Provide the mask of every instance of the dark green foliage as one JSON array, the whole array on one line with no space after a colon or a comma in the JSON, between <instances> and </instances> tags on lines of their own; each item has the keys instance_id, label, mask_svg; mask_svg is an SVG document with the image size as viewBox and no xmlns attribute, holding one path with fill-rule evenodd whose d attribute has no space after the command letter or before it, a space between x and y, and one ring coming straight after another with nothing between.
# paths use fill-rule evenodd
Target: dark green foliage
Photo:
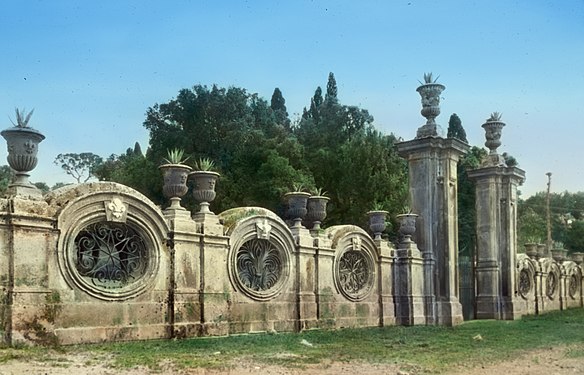
<instances>
[{"instance_id":1,"label":"dark green foliage","mask_svg":"<svg viewBox=\"0 0 584 375\"><path fill-rule=\"evenodd\" d=\"M49 186L44 182L37 182L33 184L43 193L46 193L50 191L51 190Z\"/></svg>"},{"instance_id":2,"label":"dark green foliage","mask_svg":"<svg viewBox=\"0 0 584 375\"><path fill-rule=\"evenodd\" d=\"M522 207L520 202L518 220L518 248L520 251L524 243L545 243L547 237L545 216L539 216L531 207Z\"/></svg>"},{"instance_id":3,"label":"dark green foliage","mask_svg":"<svg viewBox=\"0 0 584 375\"><path fill-rule=\"evenodd\" d=\"M14 171L7 165L4 165L0 166L0 194L2 194L7 190L8 186L12 181L14 177Z\"/></svg>"},{"instance_id":4,"label":"dark green foliage","mask_svg":"<svg viewBox=\"0 0 584 375\"><path fill-rule=\"evenodd\" d=\"M244 89L234 87L226 88L200 86L180 90L176 98L164 104L156 105L148 109L144 126L150 131L150 145L145 157L141 155L138 145L121 156L111 155L94 173L102 180L115 181L134 187L159 204L166 204L161 193L162 181L161 174L157 169L168 149L181 148L190 159L187 164L200 158L212 159L221 177L217 185L217 196L211 207L215 213L238 206L262 206L283 215L282 195L291 190L293 184L301 183L308 189L318 186L326 190L331 199L326 224L357 224L367 228L365 213L377 202L396 212L407 198L406 163L397 156L394 146L396 140L393 135L384 135L373 129L373 118L365 109L338 104L336 83L332 72L328 81L325 100L320 87L316 89L309 108L305 110L301 120L291 130L284 99L280 90L276 88L269 103ZM188 195L182 199L182 206L195 210L195 201Z\"/></svg>"},{"instance_id":5,"label":"dark green foliage","mask_svg":"<svg viewBox=\"0 0 584 375\"><path fill-rule=\"evenodd\" d=\"M325 96L325 102L329 105L338 104L338 93L337 84L333 73L331 72L330 72L328 77L327 86L327 90Z\"/></svg>"},{"instance_id":6,"label":"dark green foliage","mask_svg":"<svg viewBox=\"0 0 584 375\"><path fill-rule=\"evenodd\" d=\"M137 156L143 156L143 154L139 142L136 142L133 150L133 154Z\"/></svg>"},{"instance_id":7,"label":"dark green foliage","mask_svg":"<svg viewBox=\"0 0 584 375\"><path fill-rule=\"evenodd\" d=\"M213 205L215 212L242 205L259 205L278 211L281 205L281 196L295 180L313 181L304 166L304 151L291 133L287 120L283 96L279 90L275 90L272 103L276 111L264 100L244 89L232 87L227 89L197 85L191 89L182 89L176 98L165 104L157 105L148 109L144 125L150 132L150 148L146 158L156 166L169 148L182 148L192 161L207 157L214 161L218 171L222 176L217 186L217 197ZM187 196L184 201L187 207L194 208L194 202ZM162 183L160 177L155 184L160 187Z\"/></svg>"},{"instance_id":8,"label":"dark green foliage","mask_svg":"<svg viewBox=\"0 0 584 375\"><path fill-rule=\"evenodd\" d=\"M466 143L468 143L465 130L462 125L461 119L455 113L450 116L448 125L447 136L449 138L455 138L460 140Z\"/></svg>"},{"instance_id":9,"label":"dark green foliage","mask_svg":"<svg viewBox=\"0 0 584 375\"><path fill-rule=\"evenodd\" d=\"M572 252L584 252L584 221L578 220L572 222L566 234L565 239L564 246Z\"/></svg>"},{"instance_id":10,"label":"dark green foliage","mask_svg":"<svg viewBox=\"0 0 584 375\"><path fill-rule=\"evenodd\" d=\"M144 194L157 203L161 203L163 199L162 192L161 175L158 169L158 163L154 162L140 153L134 153L135 149L129 148L126 153L119 156L112 154L100 165L95 169L94 173L97 178L102 181L114 181L132 187L140 192Z\"/></svg>"},{"instance_id":11,"label":"dark green foliage","mask_svg":"<svg viewBox=\"0 0 584 375\"><path fill-rule=\"evenodd\" d=\"M488 154L485 149L473 146L470 150L459 163L457 170L458 180L458 218L459 240L458 238L459 254L467 256L473 256L476 243L476 230L475 185L473 181L469 180L467 172L469 170L475 169L479 167L482 159Z\"/></svg>"},{"instance_id":12,"label":"dark green foliage","mask_svg":"<svg viewBox=\"0 0 584 375\"><path fill-rule=\"evenodd\" d=\"M338 104L336 82L331 72L327 86L327 93L323 103L320 87L317 88L311 102L310 110L306 111L303 117L293 130L306 151L306 161L317 185L327 191L332 200L329 204L327 225L347 223L357 224L367 228L365 213L373 207L376 202L381 203L395 214L407 198L407 182L406 163L397 155L394 145L397 139L392 135L384 135L373 129L373 118L366 110L353 106Z\"/></svg>"},{"instance_id":13,"label":"dark green foliage","mask_svg":"<svg viewBox=\"0 0 584 375\"><path fill-rule=\"evenodd\" d=\"M302 119L305 120L311 119L316 122L320 121L320 108L324 100L322 96L322 90L320 86L318 86L315 91L314 95L311 99L309 110L304 109Z\"/></svg>"},{"instance_id":14,"label":"dark green foliage","mask_svg":"<svg viewBox=\"0 0 584 375\"><path fill-rule=\"evenodd\" d=\"M280 89L276 87L272 96L270 107L274 112L276 119L277 123L285 126L289 131L290 125L290 121L288 117L288 113L285 104L285 100Z\"/></svg>"},{"instance_id":15,"label":"dark green foliage","mask_svg":"<svg viewBox=\"0 0 584 375\"><path fill-rule=\"evenodd\" d=\"M516 167L518 166L518 162L516 159L516 158L505 152L502 155L503 159L504 157L505 162L508 167Z\"/></svg>"},{"instance_id":16,"label":"dark green foliage","mask_svg":"<svg viewBox=\"0 0 584 375\"><path fill-rule=\"evenodd\" d=\"M563 242L570 252L580 251L584 251L581 241L584 236L582 225L584 210L584 192L571 193L567 192L550 194L550 211L552 235L552 240ZM526 242L530 242L530 237L541 238L540 242L545 242L547 237L546 226L546 192L539 192L527 199L519 201L518 210L518 220L519 224L518 233L518 243L521 245Z\"/></svg>"}]
</instances>

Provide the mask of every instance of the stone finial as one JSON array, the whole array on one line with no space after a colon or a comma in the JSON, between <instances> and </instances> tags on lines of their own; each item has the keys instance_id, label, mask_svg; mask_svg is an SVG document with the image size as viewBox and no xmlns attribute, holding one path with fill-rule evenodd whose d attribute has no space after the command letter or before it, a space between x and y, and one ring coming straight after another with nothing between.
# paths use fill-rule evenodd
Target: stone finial
<instances>
[{"instance_id":1,"label":"stone finial","mask_svg":"<svg viewBox=\"0 0 584 375\"><path fill-rule=\"evenodd\" d=\"M439 125L436 124L435 119L440 113L440 95L445 89L444 85L436 83L438 76L434 80L432 73L424 73L424 83L415 90L421 95L422 108L421 113L427 120L426 124L418 128L416 138L434 137L438 136Z\"/></svg>"},{"instance_id":2,"label":"stone finial","mask_svg":"<svg viewBox=\"0 0 584 375\"><path fill-rule=\"evenodd\" d=\"M490 151L488 157L483 161L482 166L506 166L504 158L502 155L498 154L497 149L501 144L501 137L502 129L505 125L505 123L501 121L501 113L494 111L482 126L485 130L485 136L486 140L485 145Z\"/></svg>"}]
</instances>

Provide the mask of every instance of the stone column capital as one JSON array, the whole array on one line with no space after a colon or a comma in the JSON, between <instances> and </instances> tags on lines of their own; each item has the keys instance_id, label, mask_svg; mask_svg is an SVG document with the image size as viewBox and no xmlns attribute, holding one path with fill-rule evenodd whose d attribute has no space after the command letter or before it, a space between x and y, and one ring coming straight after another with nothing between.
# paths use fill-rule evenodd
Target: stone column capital
<instances>
[{"instance_id":1,"label":"stone column capital","mask_svg":"<svg viewBox=\"0 0 584 375\"><path fill-rule=\"evenodd\" d=\"M462 156L466 154L470 148L468 144L458 139L454 138L430 137L426 137L397 143L397 150L401 157L408 159L414 159L422 156L428 153L439 153L450 158L457 160Z\"/></svg>"},{"instance_id":2,"label":"stone column capital","mask_svg":"<svg viewBox=\"0 0 584 375\"><path fill-rule=\"evenodd\" d=\"M525 181L525 171L517 167L497 166L487 166L468 171L468 177L472 180L480 181L481 180L489 179L494 177L498 177L506 180L513 184L520 185Z\"/></svg>"}]
</instances>

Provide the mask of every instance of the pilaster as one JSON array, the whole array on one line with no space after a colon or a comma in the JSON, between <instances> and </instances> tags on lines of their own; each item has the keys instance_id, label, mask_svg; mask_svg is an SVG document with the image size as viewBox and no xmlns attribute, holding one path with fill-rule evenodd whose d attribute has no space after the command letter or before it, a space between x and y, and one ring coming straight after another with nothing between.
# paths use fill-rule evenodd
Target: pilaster
<instances>
[{"instance_id":1,"label":"pilaster","mask_svg":"<svg viewBox=\"0 0 584 375\"><path fill-rule=\"evenodd\" d=\"M523 314L520 308L521 304L517 302L516 270L517 238L516 230L517 224L517 187L524 181L525 175L524 171L518 168L499 164L495 165L488 164L480 168L469 172L469 178L476 182L477 242L477 265L476 269L477 283L477 319L515 319Z\"/></svg>"},{"instance_id":2,"label":"pilaster","mask_svg":"<svg viewBox=\"0 0 584 375\"><path fill-rule=\"evenodd\" d=\"M227 267L217 265L228 265L229 238L223 234L223 227L220 223L218 216L212 213L203 213L199 212L193 216L198 236L198 249L193 251L199 254L200 282L199 287L200 299L200 319L203 331L207 334L214 335L225 335L229 333L229 309L232 299L230 292L232 288L229 279Z\"/></svg>"},{"instance_id":3,"label":"pilaster","mask_svg":"<svg viewBox=\"0 0 584 375\"><path fill-rule=\"evenodd\" d=\"M427 296L433 295L435 299L434 308L427 307L428 313L434 315L428 317L428 321L446 325L454 325L463 321L462 308L459 301L458 278L458 244L457 193L457 163L469 148L467 144L456 139L446 139L439 137L426 137L404 142L398 144L398 153L408 161L409 173L409 193L412 211L420 216L415 241L423 252L427 253L425 278L434 278L433 282L425 282L426 287L434 289L425 291Z\"/></svg>"},{"instance_id":4,"label":"pilaster","mask_svg":"<svg viewBox=\"0 0 584 375\"><path fill-rule=\"evenodd\" d=\"M393 269L395 257L395 250L387 241L380 239L376 239L374 242L378 250L379 256L379 271L378 269L379 277L378 276L379 285L380 321L381 326L396 325L396 317L393 293Z\"/></svg>"},{"instance_id":5,"label":"pilaster","mask_svg":"<svg viewBox=\"0 0 584 375\"><path fill-rule=\"evenodd\" d=\"M298 330L302 330L314 328L318 327L317 308L317 303L315 290L316 286L315 278L316 274L316 248L314 244L315 239L311 235L309 230L301 226L293 226L290 228L296 243L296 277L298 288L298 295L297 299L298 307Z\"/></svg>"},{"instance_id":6,"label":"pilaster","mask_svg":"<svg viewBox=\"0 0 584 375\"><path fill-rule=\"evenodd\" d=\"M396 324L407 325L419 325L426 324L424 290L424 268L422 255L414 242L410 240L400 243L396 251L396 257L394 265L394 288L396 319Z\"/></svg>"},{"instance_id":7,"label":"pilaster","mask_svg":"<svg viewBox=\"0 0 584 375\"><path fill-rule=\"evenodd\" d=\"M203 331L203 300L201 290L201 250L200 243L202 235L197 232L197 225L188 211L179 209L167 208L163 212L165 218L169 224L172 256L171 270L172 284L171 291L173 295L169 300L172 304L173 336L179 338L200 336Z\"/></svg>"}]
</instances>

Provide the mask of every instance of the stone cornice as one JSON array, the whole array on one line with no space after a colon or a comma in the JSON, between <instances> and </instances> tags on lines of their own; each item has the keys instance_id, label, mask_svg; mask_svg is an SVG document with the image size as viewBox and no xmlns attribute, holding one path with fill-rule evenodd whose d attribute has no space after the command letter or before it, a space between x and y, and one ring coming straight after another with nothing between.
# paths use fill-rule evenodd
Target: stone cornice
<instances>
[{"instance_id":1,"label":"stone cornice","mask_svg":"<svg viewBox=\"0 0 584 375\"><path fill-rule=\"evenodd\" d=\"M413 154L425 152L432 149L449 151L456 153L461 156L467 153L470 147L467 143L463 142L458 139L454 138L430 137L415 139L408 141L401 142L396 144L398 152L402 157L406 158Z\"/></svg>"},{"instance_id":2,"label":"stone cornice","mask_svg":"<svg viewBox=\"0 0 584 375\"><path fill-rule=\"evenodd\" d=\"M525 171L517 167L495 166L489 166L467 171L468 177L472 180L481 180L486 179L492 176L498 176L502 178L508 178L519 185L523 184L525 180Z\"/></svg>"}]
</instances>

